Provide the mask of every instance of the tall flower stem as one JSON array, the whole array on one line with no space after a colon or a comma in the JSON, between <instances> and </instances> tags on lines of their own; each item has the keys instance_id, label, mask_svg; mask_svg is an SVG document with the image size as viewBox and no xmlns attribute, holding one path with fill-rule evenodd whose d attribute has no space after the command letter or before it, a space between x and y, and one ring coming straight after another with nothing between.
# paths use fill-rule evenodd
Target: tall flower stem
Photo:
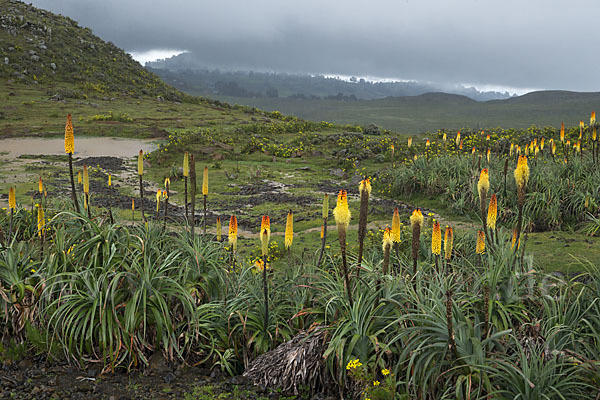
<instances>
[{"instance_id":1,"label":"tall flower stem","mask_svg":"<svg viewBox=\"0 0 600 400\"><path fill-rule=\"evenodd\" d=\"M138 171L139 179L140 201L140 206L142 217L143 222L147 222L144 209L144 201L143 178L143 151L141 150L139 151L138 160Z\"/></svg>"},{"instance_id":2,"label":"tall flower stem","mask_svg":"<svg viewBox=\"0 0 600 400\"><path fill-rule=\"evenodd\" d=\"M195 220L195 210L196 188L196 175L194 155L192 153L190 156L189 165L190 169L189 173L190 183L190 229L192 237L194 236Z\"/></svg>"},{"instance_id":3,"label":"tall flower stem","mask_svg":"<svg viewBox=\"0 0 600 400\"><path fill-rule=\"evenodd\" d=\"M264 303L265 312L264 319L264 330L265 336L268 332L269 312L268 291L267 274L267 264L269 247L270 233L270 220L269 216L264 215L262 219L261 224L260 237L263 262L263 281Z\"/></svg>"},{"instance_id":4,"label":"tall flower stem","mask_svg":"<svg viewBox=\"0 0 600 400\"><path fill-rule=\"evenodd\" d=\"M424 219L422 213L420 209L415 209L410 217L410 221L412 229L412 248L413 270L413 278L417 273L417 265L419 252L420 240L421 229Z\"/></svg>"},{"instance_id":5,"label":"tall flower stem","mask_svg":"<svg viewBox=\"0 0 600 400\"><path fill-rule=\"evenodd\" d=\"M263 255L263 275L262 273L263 281L264 306L264 315L265 313L264 322L264 333L266 334L268 330L269 320L269 308L268 295L267 272L267 255Z\"/></svg>"},{"instance_id":6,"label":"tall flower stem","mask_svg":"<svg viewBox=\"0 0 600 400\"><path fill-rule=\"evenodd\" d=\"M342 258L342 262L343 274L346 288L350 307L354 306L353 305L352 292L350 284L348 270L347 266L346 245L346 229L339 229L338 225L338 233L341 251Z\"/></svg>"},{"instance_id":7,"label":"tall flower stem","mask_svg":"<svg viewBox=\"0 0 600 400\"><path fill-rule=\"evenodd\" d=\"M185 218L187 224L188 218L188 188L189 166L189 154L187 151L184 153L183 164L184 187L184 196Z\"/></svg>"},{"instance_id":8,"label":"tall flower stem","mask_svg":"<svg viewBox=\"0 0 600 400\"><path fill-rule=\"evenodd\" d=\"M75 188L73 169L72 158L72 153L68 153L69 167L70 174L71 188L73 203L74 201L75 210L79 213L81 212L80 209L79 205Z\"/></svg>"},{"instance_id":9,"label":"tall flower stem","mask_svg":"<svg viewBox=\"0 0 600 400\"><path fill-rule=\"evenodd\" d=\"M207 206L208 184L208 169L205 165L203 173L203 183L202 187L203 201L204 210L203 227L203 234L206 235L207 210Z\"/></svg>"},{"instance_id":10,"label":"tall flower stem","mask_svg":"<svg viewBox=\"0 0 600 400\"><path fill-rule=\"evenodd\" d=\"M317 263L317 267L319 267L321 263L325 249L327 233L327 223L329 211L329 201L328 194L324 194L322 212L323 224L322 228L321 247Z\"/></svg>"},{"instance_id":11,"label":"tall flower stem","mask_svg":"<svg viewBox=\"0 0 600 400\"><path fill-rule=\"evenodd\" d=\"M371 190L371 186L370 181L367 177L361 181L359 186L360 200L360 208L358 230L358 239L359 243L358 256L358 267L357 276L359 275L361 267L363 255L364 245L364 240L366 235L367 221L368 207L369 197Z\"/></svg>"}]
</instances>

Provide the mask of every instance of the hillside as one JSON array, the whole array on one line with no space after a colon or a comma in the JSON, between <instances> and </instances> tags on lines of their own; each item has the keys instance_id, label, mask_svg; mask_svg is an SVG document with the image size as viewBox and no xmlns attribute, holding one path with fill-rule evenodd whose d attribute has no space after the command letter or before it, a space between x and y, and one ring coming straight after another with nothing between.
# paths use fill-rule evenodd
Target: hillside
<instances>
[{"instance_id":1,"label":"hillside","mask_svg":"<svg viewBox=\"0 0 600 400\"><path fill-rule=\"evenodd\" d=\"M561 121L571 125L577 125L580 120L588 120L590 111L600 110L600 93L586 93L559 91L540 91L508 99L479 102L464 96L442 93L429 93L417 96L391 97L382 99L347 102L332 100L246 98L226 96L213 96L218 99L233 104L241 104L267 110L274 110L312 120L324 120L339 123L366 125L372 123L397 132L410 134L441 129L487 129L501 126L505 128L526 128L534 124L540 126L560 126Z\"/></svg>"},{"instance_id":2,"label":"hillside","mask_svg":"<svg viewBox=\"0 0 600 400\"><path fill-rule=\"evenodd\" d=\"M98 97L119 95L148 96L160 96L166 99L181 100L181 93L166 84L159 78L146 70L128 54L114 45L95 36L89 28L80 27L76 21L14 0L0 0L0 77L27 84L48 86L64 84L70 86L63 92L63 97Z\"/></svg>"}]
</instances>

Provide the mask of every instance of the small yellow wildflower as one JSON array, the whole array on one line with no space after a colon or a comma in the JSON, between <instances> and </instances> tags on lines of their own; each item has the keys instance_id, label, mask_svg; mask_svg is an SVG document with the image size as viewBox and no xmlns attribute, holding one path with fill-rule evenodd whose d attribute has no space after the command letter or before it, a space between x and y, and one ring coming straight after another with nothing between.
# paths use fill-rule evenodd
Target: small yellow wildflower
<instances>
[{"instance_id":1,"label":"small yellow wildflower","mask_svg":"<svg viewBox=\"0 0 600 400\"><path fill-rule=\"evenodd\" d=\"M383 369L382 368L381 373L385 376L389 375L390 371L387 369Z\"/></svg>"},{"instance_id":2,"label":"small yellow wildflower","mask_svg":"<svg viewBox=\"0 0 600 400\"><path fill-rule=\"evenodd\" d=\"M380 382L376 380L376 381L373 382L373 386L379 386L380 384Z\"/></svg>"}]
</instances>

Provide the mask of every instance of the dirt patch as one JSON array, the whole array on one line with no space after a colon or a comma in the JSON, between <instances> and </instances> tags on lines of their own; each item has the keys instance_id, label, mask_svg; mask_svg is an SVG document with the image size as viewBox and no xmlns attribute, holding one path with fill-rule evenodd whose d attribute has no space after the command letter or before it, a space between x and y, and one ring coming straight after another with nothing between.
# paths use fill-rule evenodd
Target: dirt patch
<instances>
[{"instance_id":1,"label":"dirt patch","mask_svg":"<svg viewBox=\"0 0 600 400\"><path fill-rule=\"evenodd\" d=\"M112 172L124 171L126 169L123 158L107 156L99 156L97 157L89 157L82 159L77 160L74 164L77 166L84 166L82 165L92 166L96 167L97 166L107 171Z\"/></svg>"},{"instance_id":2,"label":"dirt patch","mask_svg":"<svg viewBox=\"0 0 600 400\"><path fill-rule=\"evenodd\" d=\"M182 399L188 394L193 398L216 398L220 395L226 394L224 398L236 398L232 393L238 393L246 399L272 398L278 399L279 395L264 388L256 387L243 377L231 378L205 368L161 365L142 371L106 373L101 375L100 370L93 365L84 370L64 364L49 363L39 359L31 360L27 359L16 364L3 366L0 376L0 399L84 399L88 400L95 399L127 400L142 399Z\"/></svg>"}]
</instances>

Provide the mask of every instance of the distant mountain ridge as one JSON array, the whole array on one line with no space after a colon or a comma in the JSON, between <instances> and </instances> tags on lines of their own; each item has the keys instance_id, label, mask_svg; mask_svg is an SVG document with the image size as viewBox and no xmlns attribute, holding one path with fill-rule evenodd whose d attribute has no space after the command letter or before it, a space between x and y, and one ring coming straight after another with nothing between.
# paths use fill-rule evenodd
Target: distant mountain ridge
<instances>
[{"instance_id":1,"label":"distant mountain ridge","mask_svg":"<svg viewBox=\"0 0 600 400\"><path fill-rule=\"evenodd\" d=\"M512 96L507 92L480 91L475 88L460 85L446 86L423 82L411 81L378 82L352 77L348 80L320 75L247 71L243 70L222 70L203 67L200 61L191 53L183 53L166 59L145 63L148 69L162 78L168 83L188 93L206 96L217 95L244 97L287 97L299 99L325 99L349 101L378 99L388 97L413 96L431 92L443 92L468 96L474 100L483 101L495 99L504 99Z\"/></svg>"},{"instance_id":2,"label":"distant mountain ridge","mask_svg":"<svg viewBox=\"0 0 600 400\"><path fill-rule=\"evenodd\" d=\"M0 76L9 80L29 84L53 85L62 83L73 86L82 95L110 96L117 94L140 96L160 96L167 99L181 99L181 93L163 82L160 78L145 69L127 53L110 42L106 42L94 35L90 29L81 27L72 19L14 0L0 0Z\"/></svg>"}]
</instances>

